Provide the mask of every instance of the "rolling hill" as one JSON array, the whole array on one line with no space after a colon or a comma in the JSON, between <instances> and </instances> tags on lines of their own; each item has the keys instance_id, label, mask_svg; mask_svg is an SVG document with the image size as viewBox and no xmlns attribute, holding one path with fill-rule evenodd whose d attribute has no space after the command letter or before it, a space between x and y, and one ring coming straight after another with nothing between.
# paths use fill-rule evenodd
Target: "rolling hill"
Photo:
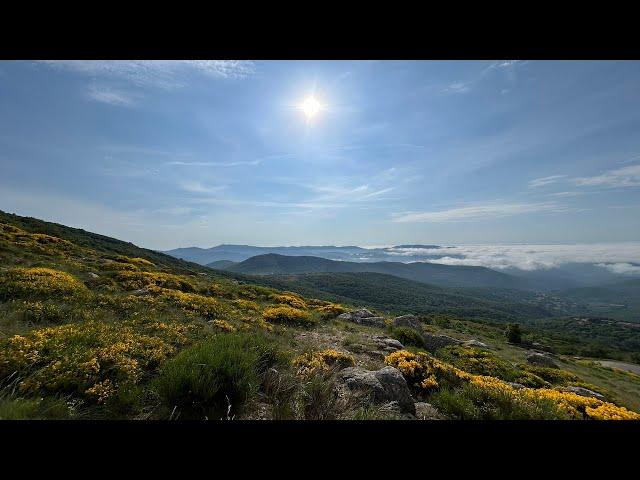
<instances>
[{"instance_id":1,"label":"rolling hill","mask_svg":"<svg viewBox=\"0 0 640 480\"><path fill-rule=\"evenodd\" d=\"M311 256L289 256L274 254L266 254L252 257L242 262L234 264L223 268L229 271L240 273L258 275L315 273L326 272L368 272L385 274L419 282L446 287L460 287L464 288L475 287L511 288L529 289L529 283L525 280L521 279L483 267L467 266L453 266L423 262L406 263L396 262L357 262L337 261Z\"/></svg>"}]
</instances>

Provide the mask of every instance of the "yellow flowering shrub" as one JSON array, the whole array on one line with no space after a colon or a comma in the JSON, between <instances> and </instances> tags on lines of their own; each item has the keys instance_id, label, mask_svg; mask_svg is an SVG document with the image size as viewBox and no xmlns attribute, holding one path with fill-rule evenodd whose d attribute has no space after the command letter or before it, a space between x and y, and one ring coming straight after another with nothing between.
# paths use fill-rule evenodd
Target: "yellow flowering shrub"
<instances>
[{"instance_id":1,"label":"yellow flowering shrub","mask_svg":"<svg viewBox=\"0 0 640 480\"><path fill-rule=\"evenodd\" d=\"M305 301L299 296L290 292L284 292L286 293L273 295L273 301L276 303L288 305L295 308L300 309L307 309L308 307Z\"/></svg>"},{"instance_id":2,"label":"yellow flowering shrub","mask_svg":"<svg viewBox=\"0 0 640 480\"><path fill-rule=\"evenodd\" d=\"M58 297L78 294L86 291L85 285L70 274L49 268L38 267L36 268L14 268L0 274L0 298L8 299L17 298L42 297Z\"/></svg>"},{"instance_id":3,"label":"yellow flowering shrub","mask_svg":"<svg viewBox=\"0 0 640 480\"><path fill-rule=\"evenodd\" d=\"M109 272L110 271L129 271L136 272L140 270L137 266L132 264L126 263L121 263L113 261L109 261L100 265L101 270Z\"/></svg>"},{"instance_id":4,"label":"yellow flowering shrub","mask_svg":"<svg viewBox=\"0 0 640 480\"><path fill-rule=\"evenodd\" d=\"M317 311L321 313L324 318L330 318L335 317L339 315L348 311L346 308L338 304L330 303L328 304L317 307Z\"/></svg>"},{"instance_id":5,"label":"yellow flowering shrub","mask_svg":"<svg viewBox=\"0 0 640 480\"><path fill-rule=\"evenodd\" d=\"M471 374L422 352L414 353L402 350L391 353L385 359L385 363L399 369L410 385L423 390L438 389L443 382L448 388L471 386L476 389L471 392L476 400L486 408L490 406L494 408L525 413L533 418L545 418L545 415L553 415L553 418L590 419L640 419L640 414L619 406L593 398L585 397L569 392L563 392L549 388L515 388L506 382L492 376ZM568 374L565 378L573 378L572 374Z\"/></svg>"},{"instance_id":6,"label":"yellow flowering shrub","mask_svg":"<svg viewBox=\"0 0 640 480\"><path fill-rule=\"evenodd\" d=\"M235 332L236 328L228 322L224 320L213 320L210 324L215 328L222 331L229 332Z\"/></svg>"},{"instance_id":7,"label":"yellow flowering shrub","mask_svg":"<svg viewBox=\"0 0 640 480\"><path fill-rule=\"evenodd\" d=\"M192 284L180 276L172 274L157 272L140 272L120 271L115 277L125 290L136 290L151 286L155 286L187 292L194 292L195 288Z\"/></svg>"},{"instance_id":8,"label":"yellow flowering shrub","mask_svg":"<svg viewBox=\"0 0 640 480\"><path fill-rule=\"evenodd\" d=\"M0 350L0 377L4 378L16 372L20 378L19 391L30 394L49 393L75 394L90 400L101 402L117 390L120 385L137 383L145 371L154 370L180 346L189 342L192 335L199 327L192 323L166 323L160 322L138 323L134 321L110 322L89 321L87 322L40 329L24 335L16 335L7 340Z\"/></svg>"},{"instance_id":9,"label":"yellow flowering shrub","mask_svg":"<svg viewBox=\"0 0 640 480\"><path fill-rule=\"evenodd\" d=\"M304 377L308 377L319 372L326 372L335 369L340 369L355 365L354 356L332 349L304 354L293 359L293 364L297 369L297 374Z\"/></svg>"},{"instance_id":10,"label":"yellow flowering shrub","mask_svg":"<svg viewBox=\"0 0 640 480\"><path fill-rule=\"evenodd\" d=\"M201 316L208 319L212 319L224 317L230 315L232 311L228 304L214 298L192 293L185 293L180 291L153 286L148 287L150 293L158 296L159 301L167 302L179 308L186 313Z\"/></svg>"},{"instance_id":11,"label":"yellow flowering shrub","mask_svg":"<svg viewBox=\"0 0 640 480\"><path fill-rule=\"evenodd\" d=\"M155 267L155 264L150 261L143 258L137 257L126 257L126 259L122 260L119 259L119 261L124 261L124 262L136 265L148 267Z\"/></svg>"},{"instance_id":12,"label":"yellow flowering shrub","mask_svg":"<svg viewBox=\"0 0 640 480\"><path fill-rule=\"evenodd\" d=\"M298 325L309 326L315 323L310 314L302 310L285 305L281 305L279 306L275 306L267 307L263 312L263 319L269 322L290 325Z\"/></svg>"},{"instance_id":13,"label":"yellow flowering shrub","mask_svg":"<svg viewBox=\"0 0 640 480\"><path fill-rule=\"evenodd\" d=\"M234 307L243 312L257 312L260 310L260 306L256 302L248 300L240 299L235 299L230 302Z\"/></svg>"}]
</instances>

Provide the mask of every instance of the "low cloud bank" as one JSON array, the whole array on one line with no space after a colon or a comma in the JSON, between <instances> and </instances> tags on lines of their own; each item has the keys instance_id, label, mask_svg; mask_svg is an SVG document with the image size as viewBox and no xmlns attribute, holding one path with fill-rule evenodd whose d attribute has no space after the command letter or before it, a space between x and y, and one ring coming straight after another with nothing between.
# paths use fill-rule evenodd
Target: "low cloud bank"
<instances>
[{"instance_id":1,"label":"low cloud bank","mask_svg":"<svg viewBox=\"0 0 640 480\"><path fill-rule=\"evenodd\" d=\"M482 245L444 246L436 249L414 248L389 248L385 251L397 261L414 261L421 257L430 262L451 265L462 265L483 266L494 269L516 268L528 271L553 268L570 263L591 263L619 274L640 274L640 242L622 243L577 244L569 245Z\"/></svg>"}]
</instances>

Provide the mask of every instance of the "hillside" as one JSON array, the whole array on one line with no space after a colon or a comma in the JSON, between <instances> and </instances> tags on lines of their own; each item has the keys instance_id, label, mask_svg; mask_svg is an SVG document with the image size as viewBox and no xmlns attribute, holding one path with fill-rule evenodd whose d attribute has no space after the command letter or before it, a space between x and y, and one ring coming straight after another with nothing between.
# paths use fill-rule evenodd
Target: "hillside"
<instances>
[{"instance_id":1,"label":"hillside","mask_svg":"<svg viewBox=\"0 0 640 480\"><path fill-rule=\"evenodd\" d=\"M344 283L331 278L311 284L316 291L335 289L345 299L343 304L257 284L277 277L250 277L208 269L108 237L35 219L3 214L0 224L0 419L154 419L158 420L285 419L325 420L330 419L640 419L640 376L562 354L543 357L559 368L543 367L531 361L534 336L526 331L519 344L506 343L502 325L442 314L455 305L473 315L475 307L484 309L481 316L500 318L499 305L448 293L440 288L378 274L312 274L344 277ZM395 312L375 308L376 303L421 288L414 301L426 303L424 318L394 318ZM400 312L413 297L398 298L393 305ZM374 313L353 310L352 302L372 308ZM370 284L349 281L349 277L369 278ZM383 285L392 292L381 297ZM380 390L371 390L372 382L378 382Z\"/></svg>"},{"instance_id":2,"label":"hillside","mask_svg":"<svg viewBox=\"0 0 640 480\"><path fill-rule=\"evenodd\" d=\"M422 262L407 263L395 262L357 262L337 261L311 256L287 256L275 254L267 254L252 257L242 262L226 267L227 270L240 273L259 275L316 273L323 272L370 272L391 275L409 280L447 287L484 287L507 288L527 288L527 281L483 267L467 266L453 266Z\"/></svg>"}]
</instances>

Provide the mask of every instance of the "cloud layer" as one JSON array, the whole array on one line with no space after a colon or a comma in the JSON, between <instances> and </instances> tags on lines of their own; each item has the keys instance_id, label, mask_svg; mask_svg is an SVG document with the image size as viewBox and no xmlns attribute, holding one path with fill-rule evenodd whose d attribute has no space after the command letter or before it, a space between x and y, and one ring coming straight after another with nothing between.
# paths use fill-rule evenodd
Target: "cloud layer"
<instances>
[{"instance_id":1,"label":"cloud layer","mask_svg":"<svg viewBox=\"0 0 640 480\"><path fill-rule=\"evenodd\" d=\"M464 265L481 266L496 269L518 268L524 270L548 269L569 263L593 263L619 274L640 273L640 267L632 264L640 262L640 242L622 243L577 244L567 245L481 245L447 246L436 249L417 249L413 248L395 249L389 252L401 259L402 256L411 257L418 255L438 256L441 258L430 258L429 262L451 265Z\"/></svg>"}]
</instances>

